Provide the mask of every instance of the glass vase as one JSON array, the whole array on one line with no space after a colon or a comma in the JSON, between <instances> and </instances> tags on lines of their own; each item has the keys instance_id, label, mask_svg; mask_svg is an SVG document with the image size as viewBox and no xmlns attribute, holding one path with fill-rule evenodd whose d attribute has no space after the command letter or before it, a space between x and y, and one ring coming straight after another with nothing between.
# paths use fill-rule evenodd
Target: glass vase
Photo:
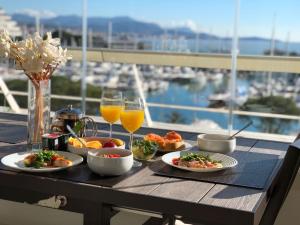
<instances>
[{"instance_id":1,"label":"glass vase","mask_svg":"<svg viewBox=\"0 0 300 225\"><path fill-rule=\"evenodd\" d=\"M39 149L42 147L42 135L49 132L50 122L50 115L51 93L51 83L49 78L45 80L29 80L28 89L28 133L27 146L28 150Z\"/></svg>"}]
</instances>

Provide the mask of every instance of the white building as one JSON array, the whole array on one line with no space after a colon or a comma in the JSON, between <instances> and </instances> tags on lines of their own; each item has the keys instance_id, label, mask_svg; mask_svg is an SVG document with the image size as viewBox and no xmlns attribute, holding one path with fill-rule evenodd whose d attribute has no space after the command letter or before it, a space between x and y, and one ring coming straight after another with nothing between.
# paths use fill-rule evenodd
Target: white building
<instances>
[{"instance_id":1,"label":"white building","mask_svg":"<svg viewBox=\"0 0 300 225\"><path fill-rule=\"evenodd\" d=\"M3 29L7 30L12 37L14 37L21 36L22 34L21 28L19 27L15 21L13 21L11 17L5 13L4 9L0 8L0 30L4 30Z\"/></svg>"}]
</instances>

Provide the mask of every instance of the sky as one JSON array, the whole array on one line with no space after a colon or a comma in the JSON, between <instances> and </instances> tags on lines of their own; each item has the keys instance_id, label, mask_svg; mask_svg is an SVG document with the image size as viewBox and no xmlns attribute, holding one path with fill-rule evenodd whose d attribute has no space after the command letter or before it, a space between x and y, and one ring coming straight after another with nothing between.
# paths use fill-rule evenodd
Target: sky
<instances>
[{"instance_id":1,"label":"sky","mask_svg":"<svg viewBox=\"0 0 300 225\"><path fill-rule=\"evenodd\" d=\"M195 31L210 32L217 35L224 36L228 36L232 35L234 17L235 5L236 0L88 0L88 16L114 17L115 16L129 16L135 19L150 22L155 22L162 26L170 27L186 25ZM240 0L240 9L239 36L256 36L270 38L273 23L275 20L275 39L286 40L288 33L290 41L300 41L300 0ZM53 17L57 15L68 15L72 14L81 15L82 11L82 0L53 0L49 1L37 0L0 0L0 7L4 8L9 14L20 12L25 12L29 14L34 14L38 13L43 17Z\"/></svg>"}]
</instances>

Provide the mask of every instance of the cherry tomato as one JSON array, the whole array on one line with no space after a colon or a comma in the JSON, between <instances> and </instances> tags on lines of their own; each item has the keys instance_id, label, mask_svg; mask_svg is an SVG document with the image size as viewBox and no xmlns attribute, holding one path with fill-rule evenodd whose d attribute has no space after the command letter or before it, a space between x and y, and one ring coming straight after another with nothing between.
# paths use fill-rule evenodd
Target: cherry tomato
<instances>
[{"instance_id":1,"label":"cherry tomato","mask_svg":"<svg viewBox=\"0 0 300 225\"><path fill-rule=\"evenodd\" d=\"M174 165L178 165L179 161L179 158L174 158L173 157L172 162Z\"/></svg>"},{"instance_id":2,"label":"cherry tomato","mask_svg":"<svg viewBox=\"0 0 300 225\"><path fill-rule=\"evenodd\" d=\"M51 159L53 161L58 160L56 159L61 158L61 156L57 155L53 155Z\"/></svg>"},{"instance_id":3,"label":"cherry tomato","mask_svg":"<svg viewBox=\"0 0 300 225\"><path fill-rule=\"evenodd\" d=\"M108 158L119 158L122 156L118 154L104 154L103 157Z\"/></svg>"},{"instance_id":4,"label":"cherry tomato","mask_svg":"<svg viewBox=\"0 0 300 225\"><path fill-rule=\"evenodd\" d=\"M210 168L214 167L213 163L210 162L206 162L206 166L209 168Z\"/></svg>"}]
</instances>

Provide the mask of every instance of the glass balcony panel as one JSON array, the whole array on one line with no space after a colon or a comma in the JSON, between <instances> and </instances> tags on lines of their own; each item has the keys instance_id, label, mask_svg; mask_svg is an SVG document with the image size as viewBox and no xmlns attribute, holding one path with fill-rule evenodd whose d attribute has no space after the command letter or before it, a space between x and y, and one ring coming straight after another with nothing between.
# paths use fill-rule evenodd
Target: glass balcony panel
<instances>
[{"instance_id":1,"label":"glass balcony panel","mask_svg":"<svg viewBox=\"0 0 300 225\"><path fill-rule=\"evenodd\" d=\"M237 80L240 84L237 85L236 96L237 101L235 107L236 111L234 119L234 129L240 129L245 124L250 121L253 121L253 125L246 130L255 132L281 134L288 135L295 135L299 130L300 109L299 104L299 88L297 88L299 82L299 78L297 74L287 73L254 72L244 71L239 71Z\"/></svg>"},{"instance_id":2,"label":"glass balcony panel","mask_svg":"<svg viewBox=\"0 0 300 225\"><path fill-rule=\"evenodd\" d=\"M143 83L143 88L153 122L175 122L179 124L189 125L199 121L209 120L216 124L217 129L227 129L228 119L228 96L229 90L231 58L230 54L231 48L235 0L221 1L176 1L139 1L131 0L118 2L118 8L115 1L88 1L88 58L86 79L87 85L87 114L98 115L101 90L105 85L101 79L101 70L106 67L110 68L105 76L115 76L120 72L115 69L111 71L112 67L128 67L131 74L130 68L136 64ZM238 68L244 71L239 71L237 78L233 128L238 129L251 119L255 124L246 130L249 131L293 135L299 127L297 110L291 112L289 107L286 111L275 110L274 105L266 104L261 107L262 96L271 89L274 99L278 95L285 95L285 101L295 105L298 103L297 78L299 71L297 56L300 50L296 27L299 27L298 21L291 19L296 14L298 3L294 1L263 1L260 8L253 2L241 1L241 7L239 27L239 53ZM39 1L32 0L17 4L4 2L2 6L20 28L23 36L36 31L38 23L40 32L52 31L54 37L60 37L64 46L69 48L74 59L55 72L52 83L52 110L54 111L68 104L72 104L76 107L81 107L82 39L81 17L82 11L82 1L64 1L73 6L64 10L49 6L46 11L41 9ZM21 107L26 109L26 78L12 68L13 63L3 60L1 64L0 73ZM206 81L205 86L197 79L186 79L188 74L204 74ZM128 80L125 75L117 76L123 84L122 91L129 87L122 82ZM273 54L285 57L277 58L268 58L274 45ZM152 33L150 24L159 29L161 32ZM2 94L0 101L4 107L8 105ZM137 52L145 55L133 55L132 50L145 50ZM25 14L30 17L30 24L23 19ZM171 79L164 77L168 72L170 76L180 79ZM141 24L147 26L138 32ZM172 9L174 13L164 13ZM285 56L296 56L291 59ZM126 62L134 63L125 66ZM245 92L248 97L245 103ZM7 70L10 76L5 76ZM192 53L206 53L198 55ZM272 43L272 30L274 34ZM274 71L271 76L269 71ZM254 97L256 102L251 102ZM35 14L29 13L35 10ZM15 23L9 23L12 27ZM255 24L255 28L250 24Z\"/></svg>"},{"instance_id":3,"label":"glass balcony panel","mask_svg":"<svg viewBox=\"0 0 300 225\"><path fill-rule=\"evenodd\" d=\"M93 49L104 48L103 59L109 63L109 59L119 61L125 58L118 58L117 52L105 52L106 50L127 51L167 52L191 54L198 53L212 53L227 54L230 58L234 8L236 2L230 0L225 2L215 1L203 3L195 1L143 1L131 0L118 3L118 9L116 9L114 1L101 1L100 13L94 10L100 3L96 2L89 2L89 16L96 18L100 17L98 23L89 23L88 47ZM143 81L143 88L149 107L150 114L153 121L183 124L187 125L196 124L217 129L227 129L228 119L228 104L229 96L228 85L229 71L216 68L204 69L178 65L153 65L138 65L137 67ZM121 73L118 77L119 81L116 85L128 90L132 87L130 82L134 82L132 71L128 71L128 65L122 65L125 75L114 69L112 73ZM216 110L206 110L216 106L222 108L221 113ZM130 55L126 59L131 61L134 57ZM174 13L165 13L171 9ZM137 60L141 59L136 55ZM162 62L156 59L157 63ZM201 125L204 121L205 126Z\"/></svg>"},{"instance_id":4,"label":"glass balcony panel","mask_svg":"<svg viewBox=\"0 0 300 225\"><path fill-rule=\"evenodd\" d=\"M179 0L165 0L167 1L151 0L141 1L137 0L117 1L106 0L101 2L95 1L89 1L89 14L92 18L89 24L89 47L116 49L158 51L194 53L223 53L230 54L231 48L231 42L232 28L235 0L219 1L215 0L202 2L204 1L187 0L183 1Z\"/></svg>"},{"instance_id":5,"label":"glass balcony panel","mask_svg":"<svg viewBox=\"0 0 300 225\"><path fill-rule=\"evenodd\" d=\"M298 15L299 3L300 2L292 0L280 1L264 0L266 1L241 1L240 22L240 38L239 42L240 54L245 55L267 55L290 56L300 56L300 46L299 42L300 38L300 34L297 28L300 24L294 15Z\"/></svg>"}]
</instances>

